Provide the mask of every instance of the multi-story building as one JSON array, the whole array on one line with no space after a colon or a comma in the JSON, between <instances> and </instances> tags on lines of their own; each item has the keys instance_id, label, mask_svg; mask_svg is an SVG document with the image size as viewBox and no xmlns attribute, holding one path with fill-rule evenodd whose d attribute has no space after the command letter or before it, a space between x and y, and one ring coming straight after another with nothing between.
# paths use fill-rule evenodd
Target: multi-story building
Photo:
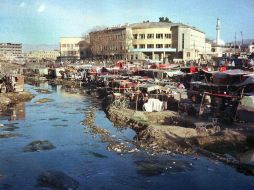
<instances>
[{"instance_id":1,"label":"multi-story building","mask_svg":"<svg viewBox=\"0 0 254 190\"><path fill-rule=\"evenodd\" d=\"M180 24L175 24L171 27L172 33L172 47L176 48L176 58L182 59L185 60L194 60L206 57L209 54L211 54L211 45L208 41L207 43L206 40L205 33L201 31L194 27L179 23Z\"/></svg>"},{"instance_id":2,"label":"multi-story building","mask_svg":"<svg viewBox=\"0 0 254 190\"><path fill-rule=\"evenodd\" d=\"M210 43L206 43L205 37L205 33L193 27L182 24L178 24L161 22L146 22L144 23L139 23L109 28L102 30L91 32L90 37L91 47L93 55L97 57L121 59L127 58L131 60L145 59L149 59L161 61L167 59L171 59L175 58L187 60L193 60L207 57L205 56L211 53Z\"/></svg>"},{"instance_id":3,"label":"multi-story building","mask_svg":"<svg viewBox=\"0 0 254 190\"><path fill-rule=\"evenodd\" d=\"M248 46L248 50L250 53L254 53L254 43L253 43Z\"/></svg>"},{"instance_id":4,"label":"multi-story building","mask_svg":"<svg viewBox=\"0 0 254 190\"><path fill-rule=\"evenodd\" d=\"M127 31L130 31L124 26L118 26L120 27L105 28L107 29L92 32L89 34L90 40L91 50L93 54L94 57L102 58L123 59L125 55L127 52L127 38L128 40L127 34L128 36Z\"/></svg>"},{"instance_id":5,"label":"multi-story building","mask_svg":"<svg viewBox=\"0 0 254 190\"><path fill-rule=\"evenodd\" d=\"M0 43L0 56L6 58L4 59L10 60L21 56L22 54L22 44L18 43Z\"/></svg>"},{"instance_id":6,"label":"multi-story building","mask_svg":"<svg viewBox=\"0 0 254 190\"><path fill-rule=\"evenodd\" d=\"M170 23L158 22L149 22L145 23L141 23L135 24L130 25L132 33L132 47L129 52L129 59L149 59L161 61L161 60L172 57L172 56L176 50L175 48L172 48L172 38L171 25Z\"/></svg>"},{"instance_id":7,"label":"multi-story building","mask_svg":"<svg viewBox=\"0 0 254 190\"><path fill-rule=\"evenodd\" d=\"M69 60L76 60L80 59L80 53L79 46L79 42L83 40L83 38L79 37L63 37L61 38L60 39L60 57L62 61Z\"/></svg>"},{"instance_id":8,"label":"multi-story building","mask_svg":"<svg viewBox=\"0 0 254 190\"><path fill-rule=\"evenodd\" d=\"M32 51L27 54L27 57L30 58L36 59L39 60L56 60L58 56L59 58L60 54L58 50L54 50L52 51Z\"/></svg>"},{"instance_id":9,"label":"multi-story building","mask_svg":"<svg viewBox=\"0 0 254 190\"><path fill-rule=\"evenodd\" d=\"M145 59L160 60L167 57L171 55L176 50L172 47L172 43L171 36L172 36L169 23L164 23L151 22L147 23L140 23L122 26L117 27L107 28L103 30L91 32L90 37L91 47L93 55L99 57L118 59L123 59L127 58L131 60Z\"/></svg>"}]
</instances>

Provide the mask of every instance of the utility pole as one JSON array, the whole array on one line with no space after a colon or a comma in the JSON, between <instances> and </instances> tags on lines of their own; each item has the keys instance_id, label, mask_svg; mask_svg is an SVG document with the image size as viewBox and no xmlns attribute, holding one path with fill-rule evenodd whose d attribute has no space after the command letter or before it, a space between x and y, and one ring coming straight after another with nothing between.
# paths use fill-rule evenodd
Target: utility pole
<instances>
[{"instance_id":1,"label":"utility pole","mask_svg":"<svg viewBox=\"0 0 254 190\"><path fill-rule=\"evenodd\" d=\"M241 46L241 50L243 46L243 34L241 30L240 34L241 32L241 41L242 39Z\"/></svg>"},{"instance_id":2,"label":"utility pole","mask_svg":"<svg viewBox=\"0 0 254 190\"><path fill-rule=\"evenodd\" d=\"M235 35L234 48L234 53L236 56L236 33L235 31Z\"/></svg>"}]
</instances>

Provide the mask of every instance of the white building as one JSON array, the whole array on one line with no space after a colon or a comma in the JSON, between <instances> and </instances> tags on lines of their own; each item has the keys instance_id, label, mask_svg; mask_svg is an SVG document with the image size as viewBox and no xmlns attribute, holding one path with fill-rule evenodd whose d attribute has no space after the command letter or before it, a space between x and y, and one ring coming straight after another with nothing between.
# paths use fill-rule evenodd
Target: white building
<instances>
[{"instance_id":1,"label":"white building","mask_svg":"<svg viewBox=\"0 0 254 190\"><path fill-rule=\"evenodd\" d=\"M62 61L67 60L76 60L80 59L80 57L79 42L80 42L84 39L80 37L63 37L61 38L60 39L60 56Z\"/></svg>"}]
</instances>

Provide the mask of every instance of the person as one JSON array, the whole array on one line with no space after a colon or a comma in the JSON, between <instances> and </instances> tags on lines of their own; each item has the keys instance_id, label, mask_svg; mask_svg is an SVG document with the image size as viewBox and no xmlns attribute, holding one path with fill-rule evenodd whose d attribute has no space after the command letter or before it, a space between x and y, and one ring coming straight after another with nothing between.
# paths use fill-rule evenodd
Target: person
<instances>
[{"instance_id":1,"label":"person","mask_svg":"<svg viewBox=\"0 0 254 190\"><path fill-rule=\"evenodd\" d=\"M177 88L181 89L185 89L185 87L182 83L178 83L178 84Z\"/></svg>"}]
</instances>

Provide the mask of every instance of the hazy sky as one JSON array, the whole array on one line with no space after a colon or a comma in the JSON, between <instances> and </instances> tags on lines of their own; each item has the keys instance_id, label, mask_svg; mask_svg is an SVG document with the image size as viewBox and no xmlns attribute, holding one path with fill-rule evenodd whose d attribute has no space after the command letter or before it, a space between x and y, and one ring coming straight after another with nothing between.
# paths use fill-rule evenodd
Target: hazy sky
<instances>
[{"instance_id":1,"label":"hazy sky","mask_svg":"<svg viewBox=\"0 0 254 190\"><path fill-rule=\"evenodd\" d=\"M145 20L156 21L162 16L166 16L174 22L180 22L194 26L205 32L208 38L215 39L215 26L217 17L221 19L221 38L225 41L229 41L234 40L234 35L237 31L237 37L240 41L240 31L242 31L244 39L250 38L254 38L254 0L161 0L0 0L0 42L18 42L30 44L44 43L49 44L58 44L60 36L79 36L96 26L109 26L127 23L140 22Z\"/></svg>"}]
</instances>

